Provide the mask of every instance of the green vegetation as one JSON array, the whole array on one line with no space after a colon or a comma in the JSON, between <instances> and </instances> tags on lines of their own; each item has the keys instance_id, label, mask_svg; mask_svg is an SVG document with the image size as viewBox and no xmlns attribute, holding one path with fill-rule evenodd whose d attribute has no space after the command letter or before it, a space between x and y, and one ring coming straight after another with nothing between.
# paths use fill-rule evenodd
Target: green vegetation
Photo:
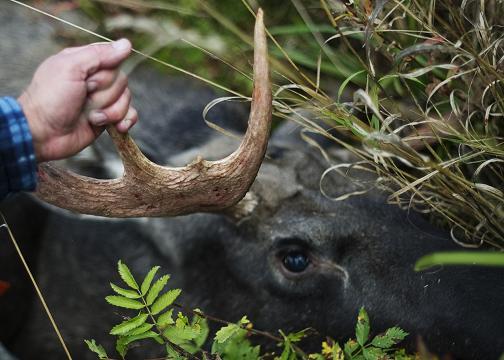
<instances>
[{"instance_id":1,"label":"green vegetation","mask_svg":"<svg viewBox=\"0 0 504 360\"><path fill-rule=\"evenodd\" d=\"M302 349L300 343L313 332L310 328L294 333L286 334L280 330L278 335L256 330L246 316L236 323L230 323L207 315L200 310L188 309L175 302L181 293L181 289L170 289L165 291L170 275L164 275L154 279L160 267L156 266L149 271L140 286L126 264L119 261L118 272L127 289L110 283L115 295L108 296L104 299L113 306L134 311L133 315L111 329L110 334L116 337L116 350L121 359L125 359L129 349L133 346L146 345L141 341L150 340L150 345L158 346L165 350L165 359L216 359L229 360L242 359L246 360L267 359L290 360L302 359L321 360L329 359L338 360L399 359L403 360L416 358L406 354L405 349L398 349L397 345L409 334L397 327L393 327L372 338L369 318L364 308L360 310L356 326L355 339L349 339L342 348L339 343L329 338L322 343L321 353L306 354ZM276 344L280 350L276 352L263 352L260 345L254 345L252 341L256 337L261 337ZM90 350L97 354L99 359L110 359L105 348L92 340L85 340ZM211 351L206 351L204 345L210 345L208 320L226 324L216 332L212 340ZM184 313L191 313L191 320Z\"/></svg>"}]
</instances>

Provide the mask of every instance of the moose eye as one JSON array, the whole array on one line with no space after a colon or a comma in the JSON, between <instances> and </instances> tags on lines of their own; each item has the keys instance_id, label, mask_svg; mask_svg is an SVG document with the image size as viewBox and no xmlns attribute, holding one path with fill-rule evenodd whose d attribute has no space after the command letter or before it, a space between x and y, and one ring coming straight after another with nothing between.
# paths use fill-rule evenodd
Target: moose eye
<instances>
[{"instance_id":1,"label":"moose eye","mask_svg":"<svg viewBox=\"0 0 504 360\"><path fill-rule=\"evenodd\" d=\"M282 261L284 268L290 272L295 273L300 273L304 271L309 266L310 262L308 256L304 253L300 251L294 251L288 253L283 257Z\"/></svg>"}]
</instances>

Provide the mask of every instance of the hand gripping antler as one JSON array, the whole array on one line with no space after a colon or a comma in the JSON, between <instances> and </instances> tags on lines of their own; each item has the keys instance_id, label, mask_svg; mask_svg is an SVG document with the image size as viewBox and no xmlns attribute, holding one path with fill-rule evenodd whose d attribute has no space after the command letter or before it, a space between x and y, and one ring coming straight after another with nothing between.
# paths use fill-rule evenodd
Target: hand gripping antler
<instances>
[{"instance_id":1,"label":"hand gripping antler","mask_svg":"<svg viewBox=\"0 0 504 360\"><path fill-rule=\"evenodd\" d=\"M254 88L248 127L241 144L237 150L226 158L219 161L211 162L199 159L183 168L167 168L152 163L142 154L130 136L118 133L113 126L107 128L124 163L124 173L122 179L102 180L81 176L48 163L39 165L39 185L36 194L45 201L62 208L81 213L111 217L139 217L174 216L197 212L212 212L222 210L235 204L242 199L255 179L265 153L270 130L272 104L266 38L263 20L263 12L259 10L256 21L254 45Z\"/></svg>"}]
</instances>

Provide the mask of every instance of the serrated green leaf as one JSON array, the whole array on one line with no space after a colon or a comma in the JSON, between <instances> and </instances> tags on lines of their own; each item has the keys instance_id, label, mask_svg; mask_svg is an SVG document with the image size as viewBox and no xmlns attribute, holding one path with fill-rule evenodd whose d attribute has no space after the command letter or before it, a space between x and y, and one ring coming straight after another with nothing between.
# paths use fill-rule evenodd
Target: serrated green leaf
<instances>
[{"instance_id":1,"label":"serrated green leaf","mask_svg":"<svg viewBox=\"0 0 504 360\"><path fill-rule=\"evenodd\" d=\"M359 345L355 340L351 339L347 341L344 346L344 352L347 357L352 358L353 354L359 347Z\"/></svg>"},{"instance_id":2,"label":"serrated green leaf","mask_svg":"<svg viewBox=\"0 0 504 360\"><path fill-rule=\"evenodd\" d=\"M239 325L243 325L241 326L249 324L250 322L247 317L248 316L244 316L240 319L239 324Z\"/></svg>"},{"instance_id":3,"label":"serrated green leaf","mask_svg":"<svg viewBox=\"0 0 504 360\"><path fill-rule=\"evenodd\" d=\"M281 355L279 359L282 360L295 360L295 353L292 352L291 348L286 346L283 350Z\"/></svg>"},{"instance_id":4,"label":"serrated green leaf","mask_svg":"<svg viewBox=\"0 0 504 360\"><path fill-rule=\"evenodd\" d=\"M244 315L237 324L229 324L223 327L218 331L216 333L214 340L219 344L226 342L230 338L239 334L246 334L246 330L242 330L242 326L245 326L251 322Z\"/></svg>"},{"instance_id":5,"label":"serrated green leaf","mask_svg":"<svg viewBox=\"0 0 504 360\"><path fill-rule=\"evenodd\" d=\"M104 299L110 304L119 307L130 309L134 309L136 310L144 308L144 304L136 300L125 298L126 297L111 295L113 296L108 296Z\"/></svg>"},{"instance_id":6,"label":"serrated green leaf","mask_svg":"<svg viewBox=\"0 0 504 360\"><path fill-rule=\"evenodd\" d=\"M294 351L290 342L286 336L282 334L284 338L283 349L282 353L280 357L280 360L296 360L297 358L295 351Z\"/></svg>"},{"instance_id":7,"label":"serrated green leaf","mask_svg":"<svg viewBox=\"0 0 504 360\"><path fill-rule=\"evenodd\" d=\"M393 327L386 330L385 334L376 336L371 343L373 346L381 348L389 348L398 343L402 341L409 334L398 327Z\"/></svg>"},{"instance_id":8,"label":"serrated green leaf","mask_svg":"<svg viewBox=\"0 0 504 360\"><path fill-rule=\"evenodd\" d=\"M158 336L153 338L158 344L162 345L166 343L166 341L162 338L164 337Z\"/></svg>"},{"instance_id":9,"label":"serrated green leaf","mask_svg":"<svg viewBox=\"0 0 504 360\"><path fill-rule=\"evenodd\" d=\"M379 336L375 336L371 343L372 346L384 349L387 349L391 347L394 343L391 339L383 335L377 335Z\"/></svg>"},{"instance_id":10,"label":"serrated green leaf","mask_svg":"<svg viewBox=\"0 0 504 360\"><path fill-rule=\"evenodd\" d=\"M160 336L156 333L152 331L149 331L138 335L130 336L119 336L116 342L116 349L117 351L121 356L123 358L125 357L128 350L128 345L132 342L149 338L155 338Z\"/></svg>"},{"instance_id":11,"label":"serrated green leaf","mask_svg":"<svg viewBox=\"0 0 504 360\"><path fill-rule=\"evenodd\" d=\"M406 353L405 349L400 349L396 351L395 351L393 356L394 360L414 360L416 359L415 356L411 356ZM504 355L499 359L500 360L504 360Z\"/></svg>"},{"instance_id":12,"label":"serrated green leaf","mask_svg":"<svg viewBox=\"0 0 504 360\"><path fill-rule=\"evenodd\" d=\"M370 328L368 315L364 308L365 307L362 307L359 312L359 313L356 326L356 339L359 344L359 345L364 346L368 339Z\"/></svg>"},{"instance_id":13,"label":"serrated green leaf","mask_svg":"<svg viewBox=\"0 0 504 360\"><path fill-rule=\"evenodd\" d=\"M139 289L138 285L135 280L128 267L123 263L119 259L118 266L118 271L120 276L125 283L130 287L135 290Z\"/></svg>"},{"instance_id":14,"label":"serrated green leaf","mask_svg":"<svg viewBox=\"0 0 504 360\"><path fill-rule=\"evenodd\" d=\"M170 277L169 275L164 275L158 279L150 289L148 292L146 300L147 305L152 305L152 304L157 298L159 294L163 289L166 285Z\"/></svg>"},{"instance_id":15,"label":"serrated green leaf","mask_svg":"<svg viewBox=\"0 0 504 360\"><path fill-rule=\"evenodd\" d=\"M134 299L140 298L142 296L137 291L124 289L112 283L110 283L112 289L118 294L123 296L127 298Z\"/></svg>"},{"instance_id":16,"label":"serrated green leaf","mask_svg":"<svg viewBox=\"0 0 504 360\"><path fill-rule=\"evenodd\" d=\"M144 279L141 285L141 291L142 295L145 295L149 289L151 285L153 279L155 275L160 268L160 266L155 266L150 270Z\"/></svg>"},{"instance_id":17,"label":"serrated green leaf","mask_svg":"<svg viewBox=\"0 0 504 360\"><path fill-rule=\"evenodd\" d=\"M288 335L284 335L286 334L281 330L279 330L280 333L283 338L283 349L282 353L280 357L280 360L295 360L297 359L296 352L293 347L290 339Z\"/></svg>"},{"instance_id":18,"label":"serrated green leaf","mask_svg":"<svg viewBox=\"0 0 504 360\"><path fill-rule=\"evenodd\" d=\"M151 330L154 325L155 324L147 323L146 323L130 331L123 335L128 336L133 336L137 335L142 334L150 330Z\"/></svg>"},{"instance_id":19,"label":"serrated green leaf","mask_svg":"<svg viewBox=\"0 0 504 360\"><path fill-rule=\"evenodd\" d=\"M151 338L155 338L159 336L156 332L152 331L147 331L147 332L140 334L132 336L129 336L121 337L122 340L125 345L129 345L131 343L135 341Z\"/></svg>"},{"instance_id":20,"label":"serrated green leaf","mask_svg":"<svg viewBox=\"0 0 504 360\"><path fill-rule=\"evenodd\" d=\"M192 326L196 325L196 324L200 326L200 333L194 340L195 343L198 348L201 348L206 341L208 337L209 331L208 323L206 319L200 316L196 315L194 315L192 323ZM196 311L200 311L197 308Z\"/></svg>"},{"instance_id":21,"label":"serrated green leaf","mask_svg":"<svg viewBox=\"0 0 504 360\"><path fill-rule=\"evenodd\" d=\"M183 314L182 312L178 312L176 322L176 326L179 327L190 326L188 317Z\"/></svg>"},{"instance_id":22,"label":"serrated green leaf","mask_svg":"<svg viewBox=\"0 0 504 360\"><path fill-rule=\"evenodd\" d=\"M171 326L163 331L163 335L167 338L173 343L179 345L183 343L194 339L198 336L200 332L200 328L195 328L188 326L179 327L175 326Z\"/></svg>"},{"instance_id":23,"label":"serrated green leaf","mask_svg":"<svg viewBox=\"0 0 504 360\"><path fill-rule=\"evenodd\" d=\"M119 337L116 342L116 350L123 359L126 357L127 352L128 348L124 341L125 337Z\"/></svg>"},{"instance_id":24,"label":"serrated green leaf","mask_svg":"<svg viewBox=\"0 0 504 360\"><path fill-rule=\"evenodd\" d=\"M166 344L167 359L174 360L186 360L186 358L178 353L173 347L168 344Z\"/></svg>"},{"instance_id":25,"label":"serrated green leaf","mask_svg":"<svg viewBox=\"0 0 504 360\"><path fill-rule=\"evenodd\" d=\"M94 339L90 339L92 340L84 340L84 341L87 345L90 351L91 351L97 354L100 360L101 359L108 359L108 356L105 350L102 345L96 344L96 343Z\"/></svg>"},{"instance_id":26,"label":"serrated green leaf","mask_svg":"<svg viewBox=\"0 0 504 360\"><path fill-rule=\"evenodd\" d=\"M253 347L250 342L247 338L247 331L243 329L238 329L237 333L226 341L225 343L221 344L216 341L212 343L212 354L220 354L222 359L258 360L260 357L260 346Z\"/></svg>"},{"instance_id":27,"label":"serrated green leaf","mask_svg":"<svg viewBox=\"0 0 504 360\"><path fill-rule=\"evenodd\" d=\"M201 350L199 349L201 348L197 347L191 340L191 342L183 343L179 345L182 348L186 351L191 354L194 354Z\"/></svg>"},{"instance_id":28,"label":"serrated green leaf","mask_svg":"<svg viewBox=\"0 0 504 360\"><path fill-rule=\"evenodd\" d=\"M374 360L382 358L386 356L386 354L383 350L378 348L369 347L363 349L363 355L366 360Z\"/></svg>"},{"instance_id":29,"label":"serrated green leaf","mask_svg":"<svg viewBox=\"0 0 504 360\"><path fill-rule=\"evenodd\" d=\"M181 345L185 345L188 341L192 341L200 335L201 331L201 326L197 321L190 325L188 318L179 312L175 325L168 328L164 334L172 341L177 344Z\"/></svg>"},{"instance_id":30,"label":"serrated green leaf","mask_svg":"<svg viewBox=\"0 0 504 360\"><path fill-rule=\"evenodd\" d=\"M307 332L311 329L304 329L298 332L292 333L290 333L287 336L288 340L293 343L301 341L303 338L307 336Z\"/></svg>"},{"instance_id":31,"label":"serrated green leaf","mask_svg":"<svg viewBox=\"0 0 504 360\"><path fill-rule=\"evenodd\" d=\"M132 330L144 324L148 317L148 315L146 314L141 314L129 320L123 322L113 327L110 332L111 335L123 335Z\"/></svg>"},{"instance_id":32,"label":"serrated green leaf","mask_svg":"<svg viewBox=\"0 0 504 360\"><path fill-rule=\"evenodd\" d=\"M214 339L216 342L221 344L226 342L229 338L233 337L239 330L242 330L239 325L235 324L228 324L216 332Z\"/></svg>"},{"instance_id":33,"label":"serrated green leaf","mask_svg":"<svg viewBox=\"0 0 504 360\"><path fill-rule=\"evenodd\" d=\"M179 289L173 289L168 291L162 295L155 301L151 307L151 311L152 315L155 315L159 313L169 306L177 299L181 292L181 290Z\"/></svg>"},{"instance_id":34,"label":"serrated green leaf","mask_svg":"<svg viewBox=\"0 0 504 360\"><path fill-rule=\"evenodd\" d=\"M173 309L170 309L170 310L164 313L159 316L157 322L158 326L162 328L175 323L175 322L173 319Z\"/></svg>"},{"instance_id":35,"label":"serrated green leaf","mask_svg":"<svg viewBox=\"0 0 504 360\"><path fill-rule=\"evenodd\" d=\"M332 360L344 360L344 355L343 351L338 343L334 343L333 347L332 348L332 352L331 357L332 355Z\"/></svg>"}]
</instances>

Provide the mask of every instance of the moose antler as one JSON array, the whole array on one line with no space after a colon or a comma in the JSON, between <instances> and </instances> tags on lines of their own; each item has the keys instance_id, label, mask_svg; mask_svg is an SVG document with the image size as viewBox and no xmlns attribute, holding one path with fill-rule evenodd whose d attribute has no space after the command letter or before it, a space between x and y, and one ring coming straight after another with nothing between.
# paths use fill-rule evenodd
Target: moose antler
<instances>
[{"instance_id":1,"label":"moose antler","mask_svg":"<svg viewBox=\"0 0 504 360\"><path fill-rule=\"evenodd\" d=\"M259 10L256 21L254 44L254 87L248 129L238 149L226 158L219 161L211 162L199 159L182 168L168 168L154 164L143 155L129 135L118 133L112 125L107 129L122 159L124 166L123 178L111 180L102 180L81 176L48 163L39 165L39 183L36 195L43 200L56 206L80 213L112 217L141 217L174 216L197 212L212 212L222 210L234 205L242 199L255 179L265 153L270 130L272 104L266 38L263 20L263 12Z\"/></svg>"}]
</instances>

